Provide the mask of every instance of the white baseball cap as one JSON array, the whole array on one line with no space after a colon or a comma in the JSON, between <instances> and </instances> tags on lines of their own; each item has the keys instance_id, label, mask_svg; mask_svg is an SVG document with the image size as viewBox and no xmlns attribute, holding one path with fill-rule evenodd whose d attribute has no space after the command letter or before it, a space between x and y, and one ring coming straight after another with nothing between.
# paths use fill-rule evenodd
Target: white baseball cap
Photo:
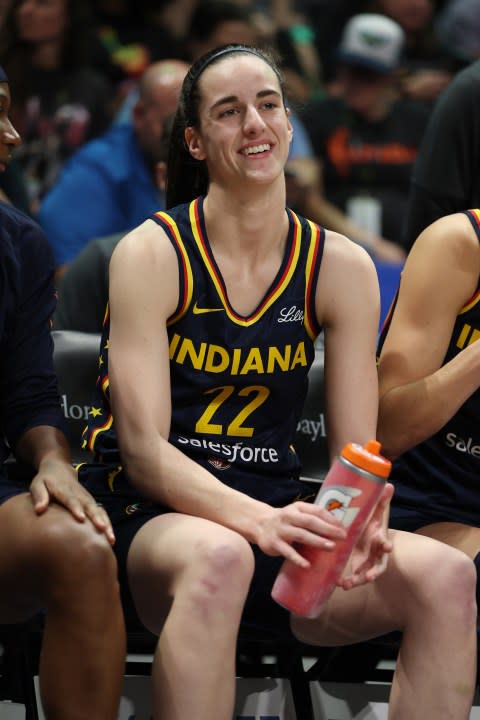
<instances>
[{"instance_id":1,"label":"white baseball cap","mask_svg":"<svg viewBox=\"0 0 480 720\"><path fill-rule=\"evenodd\" d=\"M336 57L339 62L369 68L381 73L388 73L395 69L399 64L405 36L403 31L399 24L384 15L371 13L366 13L353 16L345 25L339 46L337 50Z\"/></svg>"}]
</instances>

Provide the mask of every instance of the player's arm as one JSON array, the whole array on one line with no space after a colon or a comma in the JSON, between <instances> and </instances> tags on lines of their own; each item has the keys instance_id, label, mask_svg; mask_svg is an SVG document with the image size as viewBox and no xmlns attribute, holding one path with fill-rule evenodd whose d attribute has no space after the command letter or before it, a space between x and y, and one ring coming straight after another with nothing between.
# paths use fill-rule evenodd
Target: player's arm
<instances>
[{"instance_id":1,"label":"player's arm","mask_svg":"<svg viewBox=\"0 0 480 720\"><path fill-rule=\"evenodd\" d=\"M357 442L362 444L376 436L378 397L378 387L375 357L376 340L379 318L379 292L377 276L373 263L365 251L342 235L328 232L317 286L316 305L317 317L325 329L325 391L327 426L330 453L332 460L347 442Z\"/></svg>"},{"instance_id":2,"label":"player's arm","mask_svg":"<svg viewBox=\"0 0 480 720\"><path fill-rule=\"evenodd\" d=\"M399 296L390 327L382 349L379 364L380 401L378 435L387 454L394 457L429 437L441 428L480 385L480 344L473 343L442 367L454 324L459 311L476 290L480 271L479 241L467 217L463 214L455 214L438 220L421 233L408 258L402 274Z\"/></svg>"},{"instance_id":3,"label":"player's arm","mask_svg":"<svg viewBox=\"0 0 480 720\"><path fill-rule=\"evenodd\" d=\"M376 436L378 401L378 383L375 354L380 302L377 275L372 261L365 251L340 234L328 233L317 288L317 316L325 328L325 378L327 433L332 460L338 454L346 443L353 442L364 444ZM390 501L393 489L392 484L386 484L376 509L355 548L349 566L340 583L346 589L374 580L386 569L388 553L393 549L387 531Z\"/></svg>"}]
</instances>

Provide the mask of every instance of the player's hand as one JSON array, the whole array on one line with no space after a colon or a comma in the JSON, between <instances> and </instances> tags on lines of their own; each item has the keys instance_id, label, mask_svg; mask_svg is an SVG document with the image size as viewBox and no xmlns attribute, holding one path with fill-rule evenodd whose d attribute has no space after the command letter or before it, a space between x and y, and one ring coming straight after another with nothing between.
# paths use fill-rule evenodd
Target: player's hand
<instances>
[{"instance_id":1,"label":"player's hand","mask_svg":"<svg viewBox=\"0 0 480 720\"><path fill-rule=\"evenodd\" d=\"M257 545L268 555L278 556L282 555L300 567L309 567L310 563L299 551L298 546L307 545L325 550L332 550L335 546L335 541L345 538L346 532L340 521L325 509L311 503L299 501L282 508L274 508L267 518L260 524L257 539Z\"/></svg>"},{"instance_id":2,"label":"player's hand","mask_svg":"<svg viewBox=\"0 0 480 720\"><path fill-rule=\"evenodd\" d=\"M354 548L346 568L342 576L338 581L337 585L347 590L366 583L375 581L387 568L388 555L392 550L392 544L388 535L387 519L390 501L393 494L394 488L391 483L387 483L372 516Z\"/></svg>"},{"instance_id":3,"label":"player's hand","mask_svg":"<svg viewBox=\"0 0 480 720\"><path fill-rule=\"evenodd\" d=\"M70 464L64 461L51 459L42 463L30 486L30 493L36 514L43 514L51 502L55 502L65 507L78 522L84 522L88 519L97 530L105 534L110 544L114 544L115 538L109 518L104 509L98 505L89 492L79 483L76 471Z\"/></svg>"}]
</instances>

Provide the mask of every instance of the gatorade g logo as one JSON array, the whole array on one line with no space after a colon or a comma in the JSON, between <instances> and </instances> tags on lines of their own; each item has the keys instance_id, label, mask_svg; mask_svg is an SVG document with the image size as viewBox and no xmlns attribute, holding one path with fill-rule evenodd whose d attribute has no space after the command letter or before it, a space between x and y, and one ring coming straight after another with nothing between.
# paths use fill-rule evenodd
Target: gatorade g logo
<instances>
[{"instance_id":1,"label":"gatorade g logo","mask_svg":"<svg viewBox=\"0 0 480 720\"><path fill-rule=\"evenodd\" d=\"M342 486L342 487L329 487L318 499L317 504L327 510L338 519L345 527L349 527L353 522L360 509L359 507L349 507L353 499L361 494L360 489Z\"/></svg>"}]
</instances>

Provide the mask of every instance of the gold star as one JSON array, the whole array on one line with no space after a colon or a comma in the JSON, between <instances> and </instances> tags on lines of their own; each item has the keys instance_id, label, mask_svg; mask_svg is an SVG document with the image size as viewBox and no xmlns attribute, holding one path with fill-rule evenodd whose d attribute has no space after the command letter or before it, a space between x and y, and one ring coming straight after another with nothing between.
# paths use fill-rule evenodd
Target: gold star
<instances>
[{"instance_id":1,"label":"gold star","mask_svg":"<svg viewBox=\"0 0 480 720\"><path fill-rule=\"evenodd\" d=\"M102 415L102 410L99 408L91 407L89 413L92 417L96 417Z\"/></svg>"}]
</instances>

